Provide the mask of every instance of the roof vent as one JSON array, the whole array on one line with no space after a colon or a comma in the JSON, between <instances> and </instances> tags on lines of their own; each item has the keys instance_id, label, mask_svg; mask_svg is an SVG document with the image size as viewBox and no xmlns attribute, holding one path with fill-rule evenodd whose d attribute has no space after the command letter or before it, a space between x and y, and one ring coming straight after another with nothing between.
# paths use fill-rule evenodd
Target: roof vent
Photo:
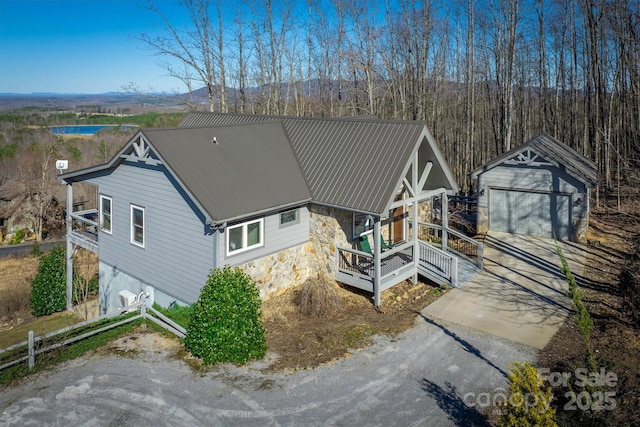
<instances>
[{"instance_id":1,"label":"roof vent","mask_svg":"<svg viewBox=\"0 0 640 427\"><path fill-rule=\"evenodd\" d=\"M219 144L216 137L215 136L211 139L211 143L217 145Z\"/></svg>"}]
</instances>

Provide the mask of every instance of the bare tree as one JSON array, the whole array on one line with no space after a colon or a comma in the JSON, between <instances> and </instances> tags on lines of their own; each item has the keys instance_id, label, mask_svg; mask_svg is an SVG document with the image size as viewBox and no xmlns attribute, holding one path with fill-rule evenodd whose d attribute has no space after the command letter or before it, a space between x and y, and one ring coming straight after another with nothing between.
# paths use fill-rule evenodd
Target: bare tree
<instances>
[{"instance_id":1,"label":"bare tree","mask_svg":"<svg viewBox=\"0 0 640 427\"><path fill-rule=\"evenodd\" d=\"M171 21L153 2L149 0L148 9L157 15L162 21L165 35L159 36L153 36L143 33L136 37L151 49L162 56L178 60L179 66L166 60L162 64L163 68L172 76L180 80L191 90L193 81L201 82L207 90L208 102L210 111L215 111L217 97L221 111L227 111L226 86L226 78L223 53L224 49L224 44L220 1L216 1L216 8L218 28L214 26L210 13L210 0L181 0L180 4L189 15L191 26L184 29L177 28Z\"/></svg>"},{"instance_id":2,"label":"bare tree","mask_svg":"<svg viewBox=\"0 0 640 427\"><path fill-rule=\"evenodd\" d=\"M41 241L44 227L48 224L53 226L57 217L61 217L52 210L55 206L55 186L59 186L55 179L55 162L64 144L62 137L52 134L47 130L41 130L31 134L34 139L29 145L27 149L22 151L19 161L20 169L20 178L24 186L24 193L23 210L27 219L31 221L37 242Z\"/></svg>"}]
</instances>

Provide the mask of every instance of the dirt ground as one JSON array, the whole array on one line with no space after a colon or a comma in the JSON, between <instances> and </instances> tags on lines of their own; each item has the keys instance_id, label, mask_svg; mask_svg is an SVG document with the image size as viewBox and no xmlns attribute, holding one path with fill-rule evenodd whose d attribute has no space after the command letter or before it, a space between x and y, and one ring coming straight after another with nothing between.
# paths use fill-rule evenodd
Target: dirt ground
<instances>
[{"instance_id":1,"label":"dirt ground","mask_svg":"<svg viewBox=\"0 0 640 427\"><path fill-rule=\"evenodd\" d=\"M583 300L594 322L591 334L591 341L598 367L617 376L617 384L612 387L601 387L588 395L583 395L580 402L571 402L570 387L576 380L576 369L587 367L585 343L572 315L540 354L538 366L547 368L552 372L572 374L565 387L561 384L553 388L559 425L600 426L640 426L640 332L634 325L618 288L620 271L634 250L629 244L640 231L638 216L603 210L594 210L590 223L588 262L584 277L578 282L584 292ZM587 405L597 401L599 392L614 392L615 408L611 410L579 410ZM574 387L574 393L580 393L579 387Z\"/></svg>"},{"instance_id":2,"label":"dirt ground","mask_svg":"<svg viewBox=\"0 0 640 427\"><path fill-rule=\"evenodd\" d=\"M302 369L312 369L350 356L353 351L368 346L373 335L378 334L395 335L412 327L418 312L447 291L429 284L404 282L381 294L381 309L375 310L370 296L355 289L338 287L342 307L340 311L329 318L300 315L294 300L299 289L294 289L262 303L263 321L267 334L267 345L270 362L263 371L291 372ZM190 356L176 338L168 334L161 334L145 327L139 327L130 334L112 342L97 352L113 352L121 354L135 353L143 349L183 359L195 369L206 369L200 361Z\"/></svg>"},{"instance_id":3,"label":"dirt ground","mask_svg":"<svg viewBox=\"0 0 640 427\"><path fill-rule=\"evenodd\" d=\"M371 295L352 288L338 288L342 305L340 312L328 318L300 315L294 300L297 290L293 290L263 303L263 319L267 334L267 348L278 356L275 362L269 368L273 370L292 370L316 367L350 355L352 351L368 346L373 334L383 334L394 335L406 330L414 325L415 318L419 311L440 296L445 290L423 283L413 284L409 282L404 282L382 293L380 310L374 308Z\"/></svg>"}]
</instances>

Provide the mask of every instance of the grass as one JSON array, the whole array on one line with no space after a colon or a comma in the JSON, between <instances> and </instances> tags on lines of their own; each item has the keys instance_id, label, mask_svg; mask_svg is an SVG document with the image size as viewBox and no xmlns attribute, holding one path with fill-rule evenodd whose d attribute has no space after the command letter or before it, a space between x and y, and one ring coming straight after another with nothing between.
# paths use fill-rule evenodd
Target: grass
<instances>
[{"instance_id":1,"label":"grass","mask_svg":"<svg viewBox=\"0 0 640 427\"><path fill-rule=\"evenodd\" d=\"M75 315L69 312L63 312L36 319L30 322L23 324L11 329L3 331L0 335L0 349L2 349L26 340L28 336L28 331L33 330L36 337L43 334L67 327L80 322L79 318Z\"/></svg>"},{"instance_id":2,"label":"grass","mask_svg":"<svg viewBox=\"0 0 640 427\"><path fill-rule=\"evenodd\" d=\"M64 312L38 318L31 318L29 307L30 284L37 271L40 258L28 256L10 257L0 258L0 320L7 322L4 326L14 324L18 325L10 329L0 329L0 350L28 340L28 331L33 330L36 337L79 323L82 319L71 312ZM113 340L131 333L139 325L146 325L164 334L168 332L153 323L139 319L132 322L37 356L34 368L29 370L27 361L0 371L0 385L10 384L23 377L43 370L62 362L76 358L104 346ZM95 323L61 335L47 339L46 343L36 345L47 346L107 325L138 313L132 313L114 318L101 320ZM178 307L170 309L162 309L154 307L185 328L189 318L190 307ZM82 273L91 278L97 271L97 259L94 253L84 257L78 257L76 264ZM0 364L26 355L26 346L0 356Z\"/></svg>"},{"instance_id":3,"label":"grass","mask_svg":"<svg viewBox=\"0 0 640 427\"><path fill-rule=\"evenodd\" d=\"M121 336L131 333L134 328L144 322L141 318L132 322L115 328L49 352L44 355L40 355L36 358L36 362L33 369L29 370L27 362L22 363L0 371L0 385L10 384L19 379L38 372L65 361L74 359L105 345L111 341Z\"/></svg>"},{"instance_id":4,"label":"grass","mask_svg":"<svg viewBox=\"0 0 640 427\"><path fill-rule=\"evenodd\" d=\"M14 256L11 256L0 258L0 292L14 289L18 287L29 287L31 281L36 274L39 262L39 258L35 258L27 255L18 257Z\"/></svg>"},{"instance_id":5,"label":"grass","mask_svg":"<svg viewBox=\"0 0 640 427\"><path fill-rule=\"evenodd\" d=\"M152 307L157 311L168 317L182 327L187 328L191 314L192 310L192 306L173 306L167 309L160 306L155 302Z\"/></svg>"}]
</instances>

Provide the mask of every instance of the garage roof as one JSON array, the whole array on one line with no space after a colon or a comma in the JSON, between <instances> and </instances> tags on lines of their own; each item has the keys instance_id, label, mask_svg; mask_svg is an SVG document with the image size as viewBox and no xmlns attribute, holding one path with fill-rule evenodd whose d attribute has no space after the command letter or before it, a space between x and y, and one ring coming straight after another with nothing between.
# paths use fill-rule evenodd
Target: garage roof
<instances>
[{"instance_id":1,"label":"garage roof","mask_svg":"<svg viewBox=\"0 0 640 427\"><path fill-rule=\"evenodd\" d=\"M470 173L470 178L475 179L481 174L501 164L528 149L532 151L557 167L565 169L567 173L582 182L589 188L593 188L597 186L597 167L595 163L558 140L545 133L544 133L529 141L499 156Z\"/></svg>"}]
</instances>

